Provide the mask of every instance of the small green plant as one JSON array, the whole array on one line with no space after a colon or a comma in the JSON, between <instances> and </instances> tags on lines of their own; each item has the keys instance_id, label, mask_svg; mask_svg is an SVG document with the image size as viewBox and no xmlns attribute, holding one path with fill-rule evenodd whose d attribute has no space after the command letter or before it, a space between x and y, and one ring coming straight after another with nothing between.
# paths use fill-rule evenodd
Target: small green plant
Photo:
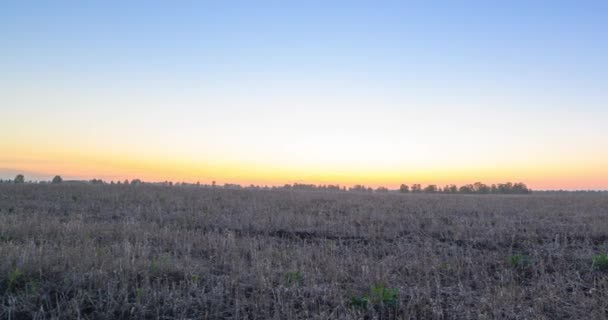
<instances>
[{"instance_id":1,"label":"small green plant","mask_svg":"<svg viewBox=\"0 0 608 320\"><path fill-rule=\"evenodd\" d=\"M144 289L140 287L141 288L137 288L135 292L136 296L136 300L141 302L143 295L144 297L145 291Z\"/></svg>"},{"instance_id":2,"label":"small green plant","mask_svg":"<svg viewBox=\"0 0 608 320\"><path fill-rule=\"evenodd\" d=\"M352 307L357 308L363 309L367 308L367 307L369 303L369 299L367 296L363 296L359 297L360 296L353 296L355 297L351 297L350 304Z\"/></svg>"},{"instance_id":3,"label":"small green plant","mask_svg":"<svg viewBox=\"0 0 608 320\"><path fill-rule=\"evenodd\" d=\"M10 236L6 235L0 235L0 242L9 242L13 239Z\"/></svg>"},{"instance_id":4,"label":"small green plant","mask_svg":"<svg viewBox=\"0 0 608 320\"><path fill-rule=\"evenodd\" d=\"M375 284L370 287L370 292L368 295L358 296L351 297L350 304L353 308L366 308L370 305L376 307L395 306L398 301L398 288L389 288L385 285L381 283L378 284Z\"/></svg>"},{"instance_id":5,"label":"small green plant","mask_svg":"<svg viewBox=\"0 0 608 320\"><path fill-rule=\"evenodd\" d=\"M169 265L169 261L168 257L164 256L161 257L156 259L152 259L150 263L150 272L154 274L158 274L162 273L166 271Z\"/></svg>"},{"instance_id":6,"label":"small green plant","mask_svg":"<svg viewBox=\"0 0 608 320\"><path fill-rule=\"evenodd\" d=\"M302 274L298 271L294 271L296 272L290 272L286 273L285 278L287 284L290 285L298 285L302 283L303 278Z\"/></svg>"},{"instance_id":7,"label":"small green plant","mask_svg":"<svg viewBox=\"0 0 608 320\"><path fill-rule=\"evenodd\" d=\"M388 288L383 284L377 284L371 286L371 300L375 303L384 305L393 306L397 304L398 288Z\"/></svg>"},{"instance_id":8,"label":"small green plant","mask_svg":"<svg viewBox=\"0 0 608 320\"><path fill-rule=\"evenodd\" d=\"M27 292L34 294L38 294L40 289L40 286L37 280L32 280L27 283L26 288Z\"/></svg>"},{"instance_id":9,"label":"small green plant","mask_svg":"<svg viewBox=\"0 0 608 320\"><path fill-rule=\"evenodd\" d=\"M19 284L23 278L23 272L18 268L16 268L9 272L8 277L8 287L9 291L11 291L15 289Z\"/></svg>"},{"instance_id":10,"label":"small green plant","mask_svg":"<svg viewBox=\"0 0 608 320\"><path fill-rule=\"evenodd\" d=\"M603 253L593 257L593 261L592 265L595 270L606 271L608 271L608 255Z\"/></svg>"},{"instance_id":11,"label":"small green plant","mask_svg":"<svg viewBox=\"0 0 608 320\"><path fill-rule=\"evenodd\" d=\"M525 268L530 267L532 263L530 258L526 255L516 254L517 255L513 255L508 258L509 265L514 268L521 269Z\"/></svg>"}]
</instances>

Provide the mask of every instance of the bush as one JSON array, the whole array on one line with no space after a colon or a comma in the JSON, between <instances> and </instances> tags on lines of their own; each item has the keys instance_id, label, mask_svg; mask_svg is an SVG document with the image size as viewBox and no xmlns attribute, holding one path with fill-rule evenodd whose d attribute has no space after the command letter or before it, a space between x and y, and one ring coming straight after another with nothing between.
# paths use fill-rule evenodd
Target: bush
<instances>
[{"instance_id":1,"label":"bush","mask_svg":"<svg viewBox=\"0 0 608 320\"><path fill-rule=\"evenodd\" d=\"M608 255L603 253L599 255L594 257L593 256L593 261L592 265L595 270L606 271L608 271Z\"/></svg>"},{"instance_id":2,"label":"bush","mask_svg":"<svg viewBox=\"0 0 608 320\"><path fill-rule=\"evenodd\" d=\"M25 182L24 177L22 174L19 174L15 177L14 182L15 183L23 183Z\"/></svg>"}]
</instances>

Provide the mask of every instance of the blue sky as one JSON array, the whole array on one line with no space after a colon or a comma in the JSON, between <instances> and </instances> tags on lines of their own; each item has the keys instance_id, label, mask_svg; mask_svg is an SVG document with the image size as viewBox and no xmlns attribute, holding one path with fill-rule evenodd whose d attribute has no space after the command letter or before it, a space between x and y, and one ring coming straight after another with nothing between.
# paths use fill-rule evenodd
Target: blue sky
<instances>
[{"instance_id":1,"label":"blue sky","mask_svg":"<svg viewBox=\"0 0 608 320\"><path fill-rule=\"evenodd\" d=\"M207 166L210 157L254 172L253 166L274 167L279 160L286 165L274 179L295 177L298 172L317 170L311 181L344 167L373 176L377 167L394 167L394 174L406 179L412 175L408 170L430 172L453 163L455 172L493 163L501 170L524 167L527 162L539 167L599 167L608 160L604 150L608 145L608 61L608 1L271 1L35 1L5 1L0 4L0 101L7 124L0 132L15 144L60 150L66 155L86 153L95 160L96 152L87 148L95 144L98 153L133 153L134 163L139 155L162 158L166 162L188 160L191 166ZM15 156L0 159L0 167L14 169L27 162L45 162L35 168L53 169L53 154L17 152ZM111 176L117 165L88 168L84 172ZM513 171L525 180L531 168ZM503 158L514 155L520 159L511 164ZM570 173L565 184L578 177L579 173Z\"/></svg>"}]
</instances>

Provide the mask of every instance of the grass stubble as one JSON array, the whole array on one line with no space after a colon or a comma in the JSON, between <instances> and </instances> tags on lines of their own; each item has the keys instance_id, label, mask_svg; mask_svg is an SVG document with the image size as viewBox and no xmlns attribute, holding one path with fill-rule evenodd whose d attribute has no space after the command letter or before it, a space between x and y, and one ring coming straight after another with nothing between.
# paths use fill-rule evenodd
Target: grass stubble
<instances>
[{"instance_id":1,"label":"grass stubble","mask_svg":"<svg viewBox=\"0 0 608 320\"><path fill-rule=\"evenodd\" d=\"M608 260L601 255L608 252L608 195L602 194L463 195L389 194L272 190L226 190L219 188L103 185L20 185L0 184L0 319L417 319L608 319Z\"/></svg>"}]
</instances>

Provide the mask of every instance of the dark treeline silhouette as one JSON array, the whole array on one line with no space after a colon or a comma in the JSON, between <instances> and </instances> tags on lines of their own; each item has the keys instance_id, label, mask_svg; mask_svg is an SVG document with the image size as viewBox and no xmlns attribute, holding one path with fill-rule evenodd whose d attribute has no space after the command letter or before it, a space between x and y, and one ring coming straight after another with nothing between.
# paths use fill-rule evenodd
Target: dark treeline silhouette
<instances>
[{"instance_id":1,"label":"dark treeline silhouette","mask_svg":"<svg viewBox=\"0 0 608 320\"><path fill-rule=\"evenodd\" d=\"M61 176L57 175L50 182L53 184L61 184L124 185L134 186L143 185L175 186L184 187L202 187L232 189L256 189L309 190L342 192L379 193L397 192L402 193L451 194L528 194L533 191L521 182L515 183L509 182L489 185L479 182L459 186L452 184L446 185L443 187L433 184L424 186L420 184L401 184L398 190L389 190L388 188L380 186L375 189L364 185L358 184L348 188L335 184L325 184L321 185L297 183L271 187L255 185L243 186L236 184L231 184L217 185L215 181L209 184L164 181L165 182L145 182L139 179L107 182L101 179L83 180L64 180ZM0 183L14 183L21 184L26 182L24 175L20 174L13 180L0 180ZM50 183L47 181L40 181L39 183Z\"/></svg>"}]
</instances>

